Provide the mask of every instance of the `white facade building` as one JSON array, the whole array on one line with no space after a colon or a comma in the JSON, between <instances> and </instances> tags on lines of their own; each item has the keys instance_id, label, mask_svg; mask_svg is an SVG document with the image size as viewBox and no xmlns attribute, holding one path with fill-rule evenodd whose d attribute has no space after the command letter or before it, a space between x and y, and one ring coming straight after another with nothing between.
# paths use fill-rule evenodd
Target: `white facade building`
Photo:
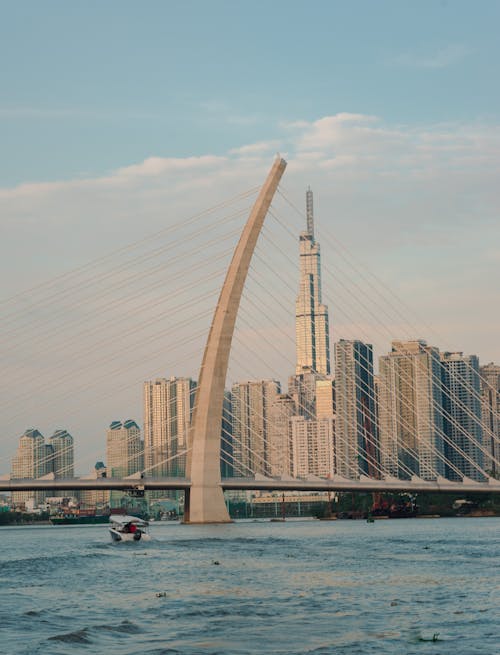
<instances>
[{"instance_id":1,"label":"white facade building","mask_svg":"<svg viewBox=\"0 0 500 655\"><path fill-rule=\"evenodd\" d=\"M231 394L233 429L233 450L234 472L236 476L250 477L255 474L270 475L271 471L270 452L270 410L280 391L280 383L275 380L259 380L236 383L232 386Z\"/></svg>"},{"instance_id":2,"label":"white facade building","mask_svg":"<svg viewBox=\"0 0 500 655\"><path fill-rule=\"evenodd\" d=\"M314 420L308 420L301 416L291 418L291 428L293 455L293 465L292 476L297 477L305 477L309 475L314 475L320 477L330 477L335 473L334 448L333 419L329 418Z\"/></svg>"},{"instance_id":3,"label":"white facade building","mask_svg":"<svg viewBox=\"0 0 500 655\"><path fill-rule=\"evenodd\" d=\"M146 473L151 476L185 476L186 452L188 446L188 439L190 422L194 399L196 384L191 378L182 378L172 377L169 379L161 378L144 383L144 430L145 466Z\"/></svg>"}]
</instances>

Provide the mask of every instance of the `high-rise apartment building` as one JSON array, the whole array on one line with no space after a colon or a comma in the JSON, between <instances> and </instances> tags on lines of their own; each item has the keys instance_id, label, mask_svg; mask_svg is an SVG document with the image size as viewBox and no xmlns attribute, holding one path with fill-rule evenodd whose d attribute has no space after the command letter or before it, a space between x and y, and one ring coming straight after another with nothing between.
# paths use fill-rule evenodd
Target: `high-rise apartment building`
<instances>
[{"instance_id":1,"label":"high-rise apartment building","mask_svg":"<svg viewBox=\"0 0 500 655\"><path fill-rule=\"evenodd\" d=\"M479 373L479 361L476 355L464 356L462 352L441 352L442 375L444 447L444 451L446 459L446 477L453 480L460 480L463 476L480 481L484 479L483 468L483 434L481 410L481 387Z\"/></svg>"},{"instance_id":2,"label":"high-rise apartment building","mask_svg":"<svg viewBox=\"0 0 500 655\"><path fill-rule=\"evenodd\" d=\"M322 379L322 376L311 370L303 369L301 373L297 373L289 378L288 385L288 393L293 399L295 403L295 413L308 419L314 419L316 416L316 385L318 380Z\"/></svg>"},{"instance_id":3,"label":"high-rise apartment building","mask_svg":"<svg viewBox=\"0 0 500 655\"><path fill-rule=\"evenodd\" d=\"M336 410L335 433L335 456L337 473L347 478L356 478L361 474L377 477L379 468L378 459L378 436L376 416L372 346L357 340L341 340L335 344L335 396Z\"/></svg>"},{"instance_id":4,"label":"high-rise apartment building","mask_svg":"<svg viewBox=\"0 0 500 655\"><path fill-rule=\"evenodd\" d=\"M186 454L188 447L188 438L191 415L194 403L196 383L191 378L182 378L173 377L169 379L161 378L144 383L144 431L145 469L148 476L185 476Z\"/></svg>"},{"instance_id":5,"label":"high-rise apartment building","mask_svg":"<svg viewBox=\"0 0 500 655\"><path fill-rule=\"evenodd\" d=\"M111 477L125 477L141 471L144 467L143 442L141 438L141 432L139 427L135 421L128 419L125 421L113 421L107 431L106 452L106 460L108 475Z\"/></svg>"},{"instance_id":6,"label":"high-rise apartment building","mask_svg":"<svg viewBox=\"0 0 500 655\"><path fill-rule=\"evenodd\" d=\"M221 472L221 477L234 477L233 446L233 428L231 394L229 391L225 391L224 395L223 406L221 432L220 464Z\"/></svg>"},{"instance_id":7,"label":"high-rise apartment building","mask_svg":"<svg viewBox=\"0 0 500 655\"><path fill-rule=\"evenodd\" d=\"M297 477L305 477L309 475L314 475L320 477L330 477L335 473L334 449L333 418L327 418L312 420L306 419L302 416L296 416L290 420L293 454L292 459L293 463L292 476Z\"/></svg>"},{"instance_id":8,"label":"high-rise apartment building","mask_svg":"<svg viewBox=\"0 0 500 655\"><path fill-rule=\"evenodd\" d=\"M334 418L335 412L335 385L334 380L329 377L316 381L316 419L330 418Z\"/></svg>"},{"instance_id":9,"label":"high-rise apartment building","mask_svg":"<svg viewBox=\"0 0 500 655\"><path fill-rule=\"evenodd\" d=\"M292 396L288 394L277 394L271 406L269 412L269 471L271 476L288 476L292 475L293 467L293 454L291 428L290 419L296 415L296 404Z\"/></svg>"},{"instance_id":10,"label":"high-rise apartment building","mask_svg":"<svg viewBox=\"0 0 500 655\"><path fill-rule=\"evenodd\" d=\"M106 452L107 471L109 476L123 478L143 470L144 466L143 443L141 436L140 428L135 421L129 419L125 421L113 421L107 431ZM119 491L111 491L110 503L112 507L117 507L121 505L121 500L125 494Z\"/></svg>"},{"instance_id":11,"label":"high-rise apartment building","mask_svg":"<svg viewBox=\"0 0 500 655\"><path fill-rule=\"evenodd\" d=\"M434 479L439 475L444 475L443 412L440 356L437 348L429 346L422 340L404 341L394 340L390 354L379 357L378 403L380 448L380 459L382 468L385 474L407 478L416 475L424 479Z\"/></svg>"},{"instance_id":12,"label":"high-rise apartment building","mask_svg":"<svg viewBox=\"0 0 500 655\"><path fill-rule=\"evenodd\" d=\"M237 383L231 388L233 431L233 453L235 472L236 476L250 477L255 474L270 475L270 409L280 391L280 383L275 380L260 380Z\"/></svg>"},{"instance_id":13,"label":"high-rise apartment building","mask_svg":"<svg viewBox=\"0 0 500 655\"><path fill-rule=\"evenodd\" d=\"M41 477L47 473L46 446L43 435L36 429L30 428L20 437L16 454L12 460L11 467L11 479L33 479ZM36 504L41 503L46 494L45 492L37 491L20 491L12 493L12 501L14 506L26 503L29 499L33 498Z\"/></svg>"},{"instance_id":14,"label":"high-rise apartment building","mask_svg":"<svg viewBox=\"0 0 500 655\"><path fill-rule=\"evenodd\" d=\"M496 478L500 474L500 470L497 463L500 458L500 366L492 363L480 367L482 402L483 444L486 451L485 462L485 470Z\"/></svg>"},{"instance_id":15,"label":"high-rise apartment building","mask_svg":"<svg viewBox=\"0 0 500 655\"><path fill-rule=\"evenodd\" d=\"M110 490L80 490L80 506L85 509L105 510L110 504ZM107 477L107 469L105 465L102 461L97 461L90 475L85 477L85 479L95 479Z\"/></svg>"},{"instance_id":16,"label":"high-rise apartment building","mask_svg":"<svg viewBox=\"0 0 500 655\"><path fill-rule=\"evenodd\" d=\"M54 473L55 478L67 478L74 477L74 441L72 436L64 429L57 429L48 440L48 444L51 448L51 455L48 461L50 471Z\"/></svg>"},{"instance_id":17,"label":"high-rise apartment building","mask_svg":"<svg viewBox=\"0 0 500 655\"><path fill-rule=\"evenodd\" d=\"M314 234L313 195L310 189L306 193L307 230L300 235L300 279L299 292L296 302L296 373L301 374L305 369L324 375L330 375L329 323L328 318L328 308L322 303L321 290L320 245L315 241Z\"/></svg>"}]
</instances>

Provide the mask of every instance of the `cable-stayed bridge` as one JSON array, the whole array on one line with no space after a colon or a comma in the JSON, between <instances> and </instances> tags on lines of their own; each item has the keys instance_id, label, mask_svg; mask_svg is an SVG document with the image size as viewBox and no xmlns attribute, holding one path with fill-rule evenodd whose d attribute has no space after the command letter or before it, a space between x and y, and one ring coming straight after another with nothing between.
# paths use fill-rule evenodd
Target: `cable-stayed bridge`
<instances>
[{"instance_id":1,"label":"cable-stayed bridge","mask_svg":"<svg viewBox=\"0 0 500 655\"><path fill-rule=\"evenodd\" d=\"M338 354L353 360L345 365L345 376L336 380L337 421L334 452L326 475L299 472L294 477L286 464L276 476L276 462L291 458L283 452L290 446L263 433L272 422L265 408L246 399L240 403L250 425L245 436L237 437L243 418L224 406L225 384L234 340L240 347L240 371L248 370L249 378L256 378L251 367L259 361L267 365L264 344L281 356L283 343L293 339L279 323L278 312L290 313L284 298L286 290L295 291L287 278L272 286L260 270L272 271L291 258L274 233L266 235L278 260L274 262L256 252L257 261L252 259L268 213L285 232L291 231L272 205L286 163L278 157L259 192L233 254L219 295L217 286L220 270L212 271L205 260L190 265L190 271L199 270L200 278L187 280L185 253L172 254L168 245L160 245L145 255L138 254L114 268L114 294L106 288L95 302L95 286L112 275L92 272L83 284L75 274L75 283L61 292L56 287L46 293L43 308L72 301L72 294L83 290L83 299L107 315L91 329L81 327L68 340L90 339L90 346L79 354L84 360L78 369L79 374L95 364L85 359L101 340L103 345L95 365L113 373L114 356L100 332L110 319L110 311L138 299L133 311L139 314L136 324L130 312L122 337L138 337L137 345L161 343L173 335L173 326L144 337L144 331L156 324L154 289L163 295L165 274L175 284L169 298L174 299L175 329L187 331L183 337L175 336L176 356L168 359L170 368L183 362L183 347L192 356L193 344L206 334L206 327L191 335L188 328L196 317L204 318L213 312L213 301L218 298L193 395L193 411L182 446L179 429L175 437L175 452L148 450L149 456L136 474L89 479L71 477L61 466L55 475L39 475L30 479L14 474L0 479L0 491L27 491L118 490L130 492L183 490L186 496L185 519L193 523L229 521L222 492L233 490L294 491L491 492L500 491L500 482L490 473L498 471L498 403L493 403L488 424L473 408L484 401L477 386L478 374L472 363L459 358L441 360L433 350L409 337L408 345L417 344L416 354L408 346L393 350L390 375L375 388L370 350L355 340L346 340ZM379 305L375 283L359 270L350 288L338 272L329 272L335 280L337 296L344 301L346 319L355 326L357 335L369 338L366 327L353 317L359 305L372 316L380 335L393 337L380 315L388 309ZM190 239L190 256L201 254L210 246L218 247L238 231L227 230L228 224L246 210L238 210L225 215L211 241L204 241L205 230L195 230ZM59 403L69 396L74 377L64 369L51 383ZM293 401L297 411L313 423L306 382ZM37 345L17 328L14 311L9 334L19 339L20 347ZM383 435L376 432L382 418L377 414L377 402L389 418L399 418ZM308 232L305 236L319 262L319 251L312 238L312 199L308 206ZM64 321L54 329L50 325L35 338L65 334ZM251 286L244 315L239 315L240 303L249 273ZM306 375L329 382L328 373L310 365ZM304 353L317 351L307 334L299 331L295 338L304 340ZM264 308L268 332L260 332L254 316ZM228 249L209 253L209 262L223 264ZM144 363L143 352L130 348L130 365ZM182 458L186 477L176 475L171 464ZM221 460L234 469L234 477L221 477ZM246 341L234 333L237 317L246 332ZM151 284L151 272L140 269L145 260L159 279ZM415 408L424 398L429 405L418 417ZM233 430L224 429L224 413L229 412ZM388 388L397 368L398 388ZM136 449L127 459L139 461L141 455ZM394 401L395 409L383 404L384 396ZM462 365L461 377L448 362ZM400 310L392 305L393 317L401 319ZM145 323L140 311L153 311ZM432 392L421 392L432 381ZM251 329L256 343L249 347ZM319 448L317 444L308 446L313 454ZM53 456L39 457L42 464ZM313 280L315 272L305 273ZM116 346L123 356L123 345ZM233 453L223 446L233 446ZM341 250L338 258L347 257Z\"/></svg>"}]
</instances>

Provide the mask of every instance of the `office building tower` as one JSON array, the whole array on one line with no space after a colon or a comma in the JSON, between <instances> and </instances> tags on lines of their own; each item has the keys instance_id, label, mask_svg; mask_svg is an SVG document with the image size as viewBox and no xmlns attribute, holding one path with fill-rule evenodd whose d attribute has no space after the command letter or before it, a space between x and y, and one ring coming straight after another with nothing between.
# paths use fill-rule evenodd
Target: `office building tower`
<instances>
[{"instance_id":1,"label":"office building tower","mask_svg":"<svg viewBox=\"0 0 500 655\"><path fill-rule=\"evenodd\" d=\"M278 394L271 405L269 413L269 455L270 475L276 477L292 475L293 465L293 454L290 419L296 414L296 404L293 398L288 394Z\"/></svg>"},{"instance_id":2,"label":"office building tower","mask_svg":"<svg viewBox=\"0 0 500 655\"><path fill-rule=\"evenodd\" d=\"M192 379L172 377L168 379L162 378L144 383L144 431L145 465L146 474L150 476L185 476L186 454L188 446L188 436L191 416L194 403L196 384Z\"/></svg>"},{"instance_id":3,"label":"office building tower","mask_svg":"<svg viewBox=\"0 0 500 655\"><path fill-rule=\"evenodd\" d=\"M310 370L321 375L330 375L329 331L328 308L322 303L321 290L320 245L314 239L313 195L310 189L306 193L307 230L300 235L300 275L299 292L296 302L296 373L300 374L305 370Z\"/></svg>"},{"instance_id":4,"label":"office building tower","mask_svg":"<svg viewBox=\"0 0 500 655\"><path fill-rule=\"evenodd\" d=\"M480 481L484 480L483 467L483 433L481 411L481 387L479 373L479 361L476 355L464 356L462 352L445 352L441 354L443 408L444 452L446 460L446 477L452 480L460 480L465 476L472 479Z\"/></svg>"},{"instance_id":5,"label":"office building tower","mask_svg":"<svg viewBox=\"0 0 500 655\"><path fill-rule=\"evenodd\" d=\"M273 380L261 380L236 383L231 389L233 428L233 453L235 472L236 476L250 477L255 474L270 475L270 457L269 434L270 420L269 413L272 405L280 391L280 382Z\"/></svg>"},{"instance_id":6,"label":"office building tower","mask_svg":"<svg viewBox=\"0 0 500 655\"><path fill-rule=\"evenodd\" d=\"M415 475L425 479L434 479L439 475L444 475L443 416L441 381L441 367L438 349L427 345L423 340L402 341L394 340L390 354L379 357L378 409L380 437L380 457L382 470L387 474L407 478Z\"/></svg>"},{"instance_id":7,"label":"office building tower","mask_svg":"<svg viewBox=\"0 0 500 655\"><path fill-rule=\"evenodd\" d=\"M301 416L290 419L293 455L292 457L293 465L292 473L294 477L305 477L309 475L314 475L320 477L332 477L335 471L334 450L333 418L328 418L309 420Z\"/></svg>"},{"instance_id":8,"label":"office building tower","mask_svg":"<svg viewBox=\"0 0 500 655\"><path fill-rule=\"evenodd\" d=\"M20 437L16 455L13 457L11 465L11 479L34 479L39 478L45 475L47 471L46 460L46 451L44 437L37 429L30 428ZM41 503L47 494L41 491L20 491L12 493L12 502L14 506L18 506L23 505L31 499L34 499L35 506Z\"/></svg>"},{"instance_id":9,"label":"office building tower","mask_svg":"<svg viewBox=\"0 0 500 655\"><path fill-rule=\"evenodd\" d=\"M486 452L484 462L486 471L493 477L498 477L500 473L500 469L497 463L500 459L500 366L492 363L480 367L482 402L483 444Z\"/></svg>"},{"instance_id":10,"label":"office building tower","mask_svg":"<svg viewBox=\"0 0 500 655\"><path fill-rule=\"evenodd\" d=\"M344 477L355 478L362 474L377 477L379 472L378 453L378 435L376 417L372 346L357 340L341 340L335 344L335 395L336 411L335 434L335 455L337 472Z\"/></svg>"}]
</instances>

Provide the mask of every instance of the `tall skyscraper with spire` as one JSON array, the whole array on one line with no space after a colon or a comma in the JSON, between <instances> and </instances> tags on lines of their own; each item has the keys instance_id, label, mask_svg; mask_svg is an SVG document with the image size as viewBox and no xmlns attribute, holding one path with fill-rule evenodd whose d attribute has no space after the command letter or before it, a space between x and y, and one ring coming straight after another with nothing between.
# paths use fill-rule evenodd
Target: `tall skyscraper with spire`
<instances>
[{"instance_id":1,"label":"tall skyscraper with spire","mask_svg":"<svg viewBox=\"0 0 500 655\"><path fill-rule=\"evenodd\" d=\"M299 292L296 303L296 352L297 356L296 375L301 374L308 370L321 375L330 375L330 358L328 308L322 303L321 292L320 245L315 241L314 233L313 193L310 188L306 191L306 210L307 230L300 235L300 283Z\"/></svg>"}]
</instances>

